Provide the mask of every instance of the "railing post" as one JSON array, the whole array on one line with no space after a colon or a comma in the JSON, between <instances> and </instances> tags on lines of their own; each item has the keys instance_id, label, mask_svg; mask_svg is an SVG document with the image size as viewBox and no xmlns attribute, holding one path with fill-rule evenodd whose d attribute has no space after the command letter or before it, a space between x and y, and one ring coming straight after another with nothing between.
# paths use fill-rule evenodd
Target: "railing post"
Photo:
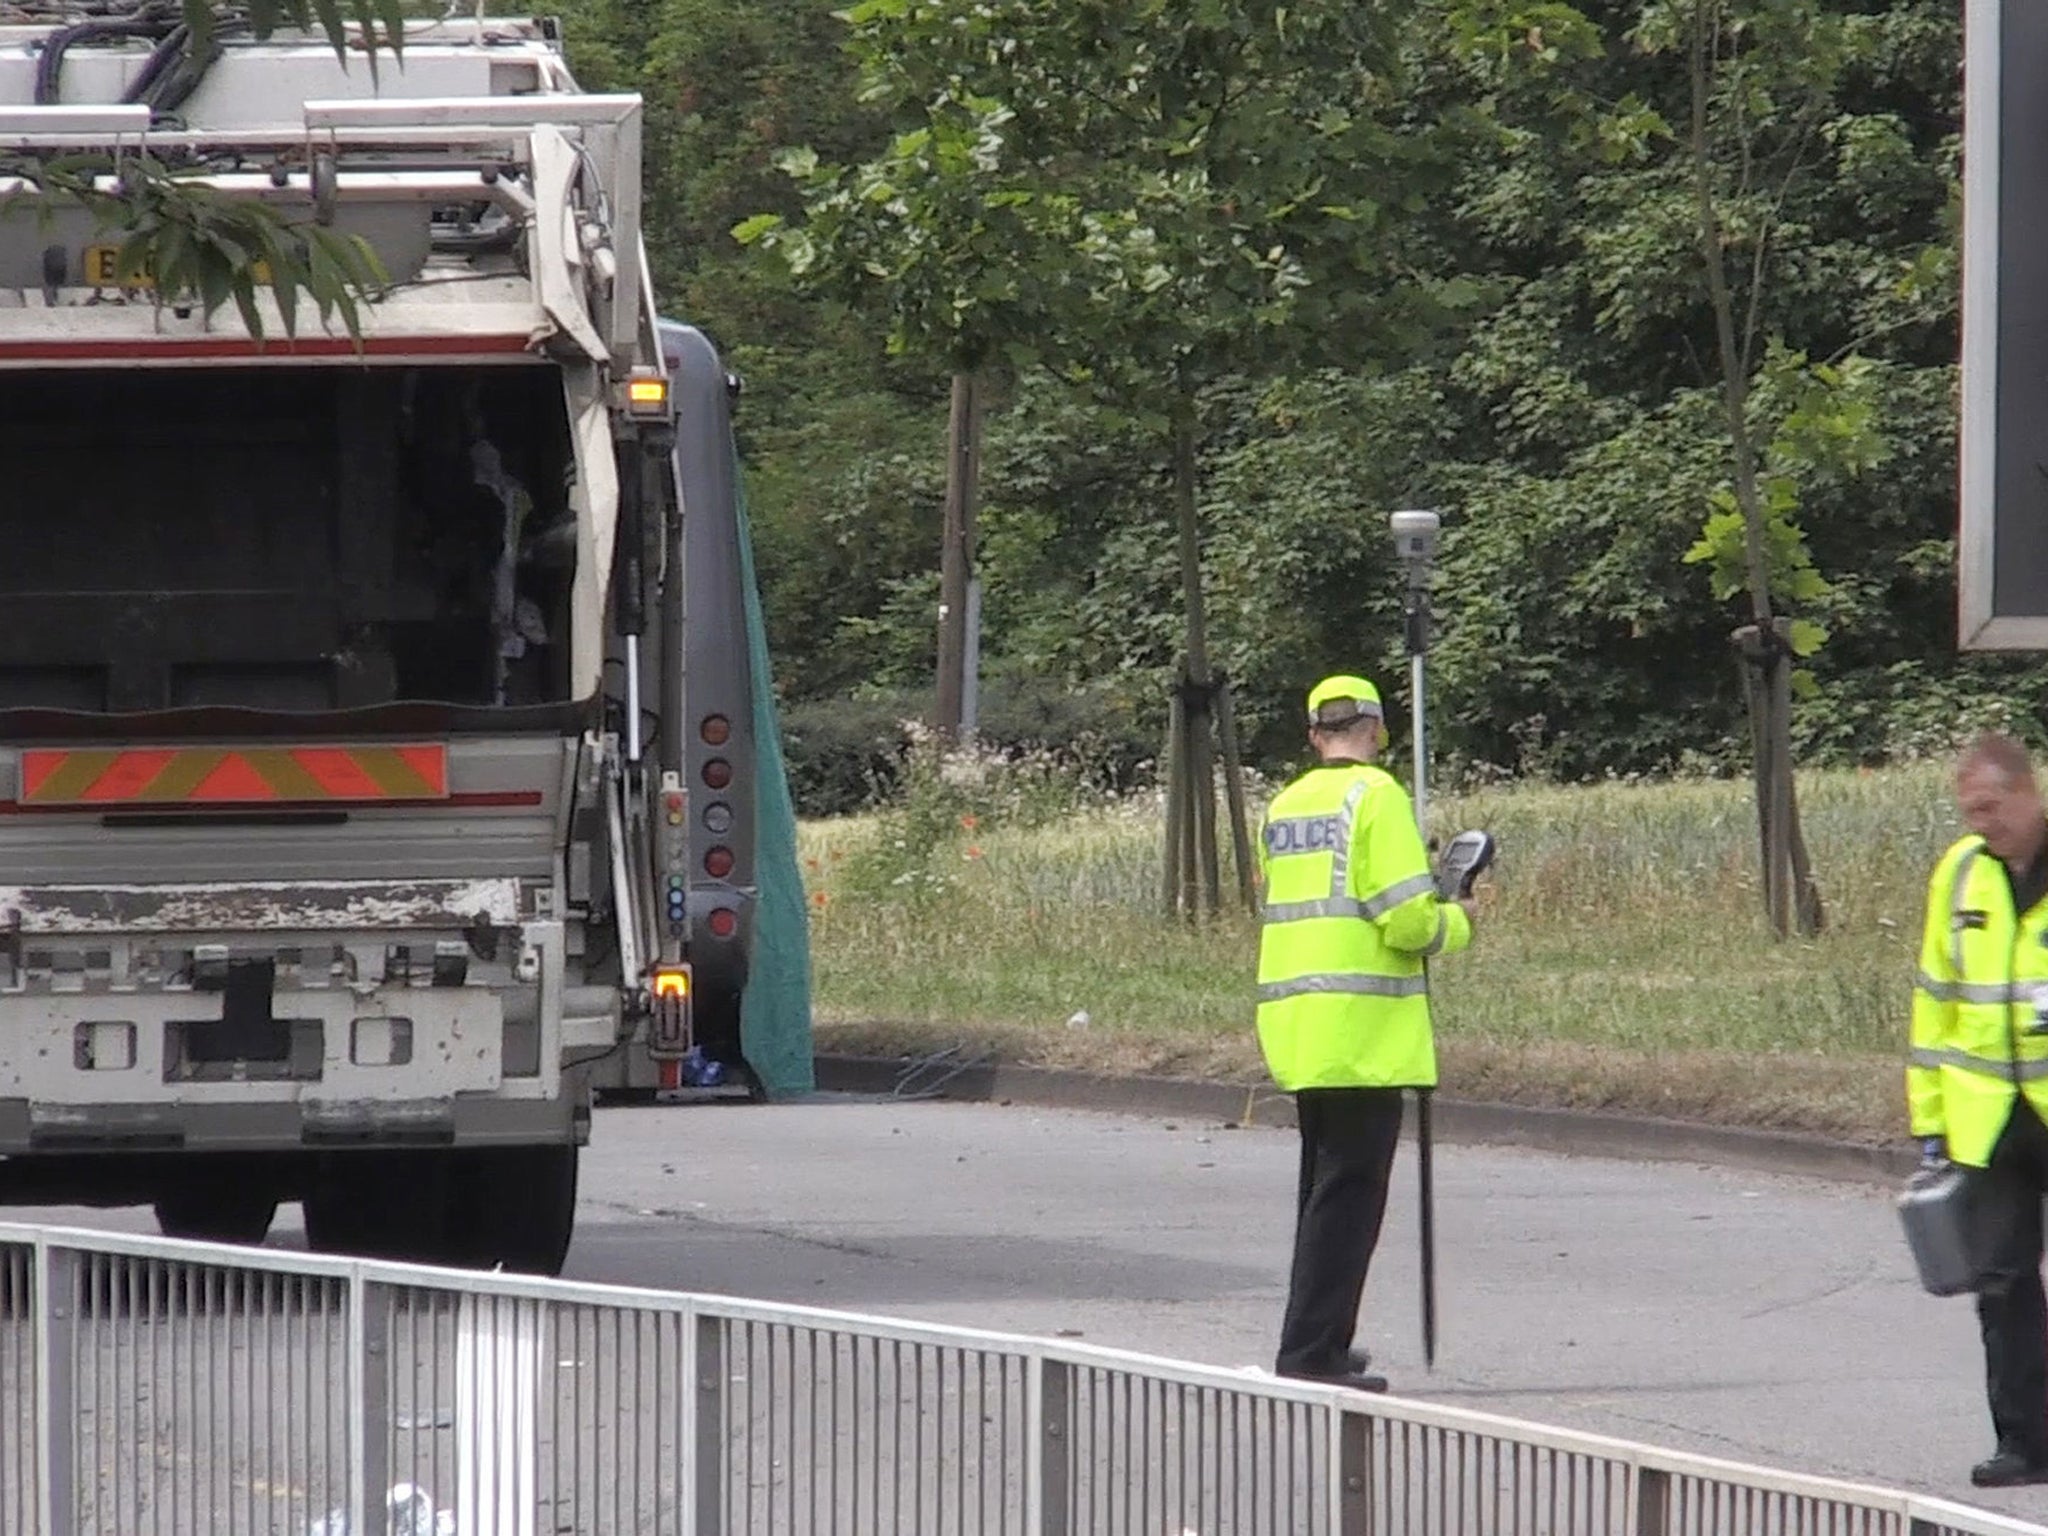
<instances>
[{"instance_id":1,"label":"railing post","mask_svg":"<svg viewBox=\"0 0 2048 1536\"><path fill-rule=\"evenodd\" d=\"M541 1324L538 1303L507 1300L468 1290L458 1298L455 1368L456 1502L459 1530L502 1536L534 1536L537 1515L539 1363Z\"/></svg>"},{"instance_id":2,"label":"railing post","mask_svg":"<svg viewBox=\"0 0 2048 1536\"><path fill-rule=\"evenodd\" d=\"M348 1465L349 1530L356 1533L378 1530L385 1522L389 1489L390 1393L390 1340L393 1288L366 1279L359 1267L349 1277L349 1344L348 1359L350 1402Z\"/></svg>"},{"instance_id":3,"label":"railing post","mask_svg":"<svg viewBox=\"0 0 2048 1536\"><path fill-rule=\"evenodd\" d=\"M1075 1368L1071 1363L1038 1357L1030 1361L1027 1383L1027 1530L1035 1536L1069 1536L1074 1455L1072 1430Z\"/></svg>"},{"instance_id":4,"label":"railing post","mask_svg":"<svg viewBox=\"0 0 2048 1536\"><path fill-rule=\"evenodd\" d=\"M37 1422L35 1433L38 1529L42 1536L69 1536L79 1528L75 1483L77 1424L75 1401L76 1325L79 1302L80 1254L39 1239L34 1250L33 1337Z\"/></svg>"},{"instance_id":5,"label":"railing post","mask_svg":"<svg viewBox=\"0 0 2048 1536\"><path fill-rule=\"evenodd\" d=\"M686 1339L685 1379L688 1384L687 1425L688 1460L684 1505L689 1536L723 1536L727 1456L725 1398L727 1379L724 1357L724 1323L719 1317L692 1313Z\"/></svg>"},{"instance_id":6,"label":"railing post","mask_svg":"<svg viewBox=\"0 0 2048 1536\"><path fill-rule=\"evenodd\" d=\"M1337 1414L1337 1442L1334 1463L1337 1478L1334 1529L1338 1536L1366 1536L1371 1529L1371 1450L1374 1419L1367 1413L1338 1409Z\"/></svg>"},{"instance_id":7,"label":"railing post","mask_svg":"<svg viewBox=\"0 0 2048 1536\"><path fill-rule=\"evenodd\" d=\"M1668 1536L1670 1529L1670 1478L1668 1472L1638 1464L1635 1469L1635 1516L1633 1528L1634 1536Z\"/></svg>"}]
</instances>

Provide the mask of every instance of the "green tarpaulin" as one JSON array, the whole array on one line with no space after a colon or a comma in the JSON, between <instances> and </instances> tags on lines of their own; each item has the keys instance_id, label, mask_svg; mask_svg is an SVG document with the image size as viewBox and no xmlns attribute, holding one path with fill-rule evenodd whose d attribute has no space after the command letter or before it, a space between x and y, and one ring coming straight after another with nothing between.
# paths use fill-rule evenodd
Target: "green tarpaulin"
<instances>
[{"instance_id":1,"label":"green tarpaulin","mask_svg":"<svg viewBox=\"0 0 2048 1536\"><path fill-rule=\"evenodd\" d=\"M807 1094L815 1089L807 906L796 845L796 820L781 743L770 658L753 560L750 522L738 466L734 474L751 677L758 777L755 859L759 891L754 913L751 960L742 1006L742 1046L747 1061L771 1099Z\"/></svg>"}]
</instances>

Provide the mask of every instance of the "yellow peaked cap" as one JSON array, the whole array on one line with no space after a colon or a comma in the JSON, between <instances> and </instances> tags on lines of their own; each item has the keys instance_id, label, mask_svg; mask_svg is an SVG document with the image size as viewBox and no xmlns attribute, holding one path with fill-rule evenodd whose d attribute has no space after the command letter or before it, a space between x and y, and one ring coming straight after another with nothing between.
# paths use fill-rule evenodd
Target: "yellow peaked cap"
<instances>
[{"instance_id":1,"label":"yellow peaked cap","mask_svg":"<svg viewBox=\"0 0 2048 1536\"><path fill-rule=\"evenodd\" d=\"M1353 675L1336 675L1324 679L1312 688L1307 697L1307 712L1312 723L1324 705L1344 701L1354 702L1357 706L1354 715L1381 715L1380 695L1374 685L1365 678Z\"/></svg>"}]
</instances>

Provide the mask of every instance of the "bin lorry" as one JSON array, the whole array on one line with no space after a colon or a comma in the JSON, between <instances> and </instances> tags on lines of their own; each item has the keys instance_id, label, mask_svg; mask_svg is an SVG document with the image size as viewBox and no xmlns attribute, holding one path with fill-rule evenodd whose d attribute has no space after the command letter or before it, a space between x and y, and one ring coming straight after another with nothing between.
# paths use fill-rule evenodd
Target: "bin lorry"
<instances>
[{"instance_id":1,"label":"bin lorry","mask_svg":"<svg viewBox=\"0 0 2048 1536\"><path fill-rule=\"evenodd\" d=\"M751 1091L738 1023L752 921L755 748L726 369L702 333L658 317L641 234L641 100L579 90L551 22L477 17L407 24L399 61L289 30L258 39L228 22L199 44L164 5L69 6L0 3L0 768L0 1203L149 1204L169 1235L259 1242L281 1202L300 1201L315 1250L548 1273L559 1270L573 1230L578 1159L600 1094L698 1097ZM231 303L212 312L126 268L103 223L31 174L38 162L99 166L112 190L124 157L145 154L209 190L367 241L390 280L362 303L357 328L320 324L304 298L290 335L275 291L260 288L254 332Z\"/></svg>"}]
</instances>

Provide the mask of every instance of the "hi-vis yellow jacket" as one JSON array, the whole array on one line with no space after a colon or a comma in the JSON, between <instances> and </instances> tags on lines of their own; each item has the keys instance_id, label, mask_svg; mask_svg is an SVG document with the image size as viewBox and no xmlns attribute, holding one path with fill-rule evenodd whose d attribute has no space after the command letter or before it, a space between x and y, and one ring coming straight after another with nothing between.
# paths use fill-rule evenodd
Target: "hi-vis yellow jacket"
<instances>
[{"instance_id":1,"label":"hi-vis yellow jacket","mask_svg":"<svg viewBox=\"0 0 2048 1536\"><path fill-rule=\"evenodd\" d=\"M1435 1086L1437 1077L1423 957L1464 948L1471 940L1470 922L1462 908L1439 901L1410 800L1387 772L1362 763L1318 766L1282 790L1269 807L1258 854L1264 881L1264 911L1259 954L1257 1028L1268 1068L1280 1088L1396 1086Z\"/></svg>"},{"instance_id":2,"label":"hi-vis yellow jacket","mask_svg":"<svg viewBox=\"0 0 2048 1536\"><path fill-rule=\"evenodd\" d=\"M1955 843L1937 864L1929 884L1918 975L1913 995L1910 1062L1906 1074L1912 1133L1919 1138L1945 1136L1949 1158L1961 1164L1984 1167L2021 1091L2048 1119L2048 1030L2039 1025L2048 1015L2048 900L2016 914L2007 875L1979 837L1969 836Z\"/></svg>"}]
</instances>

